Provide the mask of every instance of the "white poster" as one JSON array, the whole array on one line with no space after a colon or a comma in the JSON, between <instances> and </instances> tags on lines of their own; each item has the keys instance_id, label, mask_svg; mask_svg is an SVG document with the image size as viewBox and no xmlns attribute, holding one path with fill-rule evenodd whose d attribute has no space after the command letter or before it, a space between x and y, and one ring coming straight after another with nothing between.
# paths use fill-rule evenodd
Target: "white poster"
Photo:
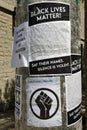
<instances>
[{"instance_id":1,"label":"white poster","mask_svg":"<svg viewBox=\"0 0 87 130\"><path fill-rule=\"evenodd\" d=\"M17 27L14 28L14 40L12 53L12 57L11 66L14 67L18 67L16 68L23 67L28 67L28 60L29 46L29 42L28 44L29 40L29 31L28 22L26 22L22 24Z\"/></svg>"},{"instance_id":2,"label":"white poster","mask_svg":"<svg viewBox=\"0 0 87 130\"><path fill-rule=\"evenodd\" d=\"M22 75L17 75L16 73L16 82L15 95L15 117L19 119L21 118L21 115L22 111L21 113L22 101Z\"/></svg>"},{"instance_id":3,"label":"white poster","mask_svg":"<svg viewBox=\"0 0 87 130\"><path fill-rule=\"evenodd\" d=\"M16 89L20 90L21 92L22 88L22 75L16 74L16 78L15 76L16 80Z\"/></svg>"},{"instance_id":4,"label":"white poster","mask_svg":"<svg viewBox=\"0 0 87 130\"><path fill-rule=\"evenodd\" d=\"M60 85L60 78L58 77L45 77L43 78L27 78L26 81L26 86L27 102L27 124L28 126L45 127L49 127L60 126L62 125L62 121L61 106L61 102Z\"/></svg>"},{"instance_id":5,"label":"white poster","mask_svg":"<svg viewBox=\"0 0 87 130\"><path fill-rule=\"evenodd\" d=\"M61 3L49 1L50 2L42 2L30 4L28 6L29 15L29 19L28 23L30 28L30 44L29 57L29 61L35 61L39 60L52 58L62 56L70 55L71 51L71 31L70 14L70 5L65 3Z\"/></svg>"},{"instance_id":6,"label":"white poster","mask_svg":"<svg viewBox=\"0 0 87 130\"><path fill-rule=\"evenodd\" d=\"M81 71L80 71L76 73L75 73L70 76L66 76L65 78L66 88L66 101L67 115L67 125L72 125L78 121L81 117L81 109L82 95L82 89L81 85L82 87L81 82Z\"/></svg>"}]
</instances>

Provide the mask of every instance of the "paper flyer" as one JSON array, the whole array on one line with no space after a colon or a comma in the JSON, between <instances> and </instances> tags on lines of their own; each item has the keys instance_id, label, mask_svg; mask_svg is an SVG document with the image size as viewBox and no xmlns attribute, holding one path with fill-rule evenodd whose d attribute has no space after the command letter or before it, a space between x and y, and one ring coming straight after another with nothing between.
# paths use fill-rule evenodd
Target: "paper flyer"
<instances>
[{"instance_id":1,"label":"paper flyer","mask_svg":"<svg viewBox=\"0 0 87 130\"><path fill-rule=\"evenodd\" d=\"M16 85L15 92L15 117L18 119L20 119L22 114L22 109L21 111L22 103L22 75L20 75L16 74L16 83L15 87Z\"/></svg>"},{"instance_id":2,"label":"paper flyer","mask_svg":"<svg viewBox=\"0 0 87 130\"><path fill-rule=\"evenodd\" d=\"M66 76L65 78L66 88L66 101L67 115L67 125L69 126L74 124L78 121L79 121L80 118L81 120L82 114L81 110L82 96L82 91L81 76L81 71L80 71L76 73L75 73L70 76Z\"/></svg>"},{"instance_id":3,"label":"paper flyer","mask_svg":"<svg viewBox=\"0 0 87 130\"><path fill-rule=\"evenodd\" d=\"M27 78L26 82L26 86L27 102L26 100L27 104L27 124L28 126L43 127L48 127L61 126L62 124L62 120L61 107L60 84L60 77L45 77L43 78Z\"/></svg>"},{"instance_id":4,"label":"paper flyer","mask_svg":"<svg viewBox=\"0 0 87 130\"><path fill-rule=\"evenodd\" d=\"M26 22L19 25L19 26L14 28L14 39L12 53L11 67L17 68L22 67L28 67L28 61L29 47L29 31L28 22Z\"/></svg>"},{"instance_id":5,"label":"paper flyer","mask_svg":"<svg viewBox=\"0 0 87 130\"><path fill-rule=\"evenodd\" d=\"M70 14L70 5L65 3L61 3L50 1L48 2L37 2L28 5L28 16L29 18L28 23L30 30L30 44L29 57L29 61L36 61L44 59L54 58L59 56L63 56L70 55L71 51L71 31Z\"/></svg>"}]
</instances>

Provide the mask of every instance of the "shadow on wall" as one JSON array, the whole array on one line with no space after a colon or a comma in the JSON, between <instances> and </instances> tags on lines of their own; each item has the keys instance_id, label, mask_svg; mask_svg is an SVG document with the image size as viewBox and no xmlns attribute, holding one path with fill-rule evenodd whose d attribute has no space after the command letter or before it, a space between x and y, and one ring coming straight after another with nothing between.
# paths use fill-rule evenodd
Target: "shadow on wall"
<instances>
[{"instance_id":1,"label":"shadow on wall","mask_svg":"<svg viewBox=\"0 0 87 130\"><path fill-rule=\"evenodd\" d=\"M5 87L4 93L3 94L1 88L0 90L0 112L4 112L8 110L14 110L15 106L15 80L12 79L11 81L7 80ZM3 101L2 96L2 94L4 99Z\"/></svg>"}]
</instances>

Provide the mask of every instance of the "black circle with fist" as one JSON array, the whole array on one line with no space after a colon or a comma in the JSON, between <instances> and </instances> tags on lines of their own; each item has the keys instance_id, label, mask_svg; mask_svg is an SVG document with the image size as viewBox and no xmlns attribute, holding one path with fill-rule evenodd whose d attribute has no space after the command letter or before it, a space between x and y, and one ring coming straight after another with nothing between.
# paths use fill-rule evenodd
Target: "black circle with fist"
<instances>
[{"instance_id":1,"label":"black circle with fist","mask_svg":"<svg viewBox=\"0 0 87 130\"><path fill-rule=\"evenodd\" d=\"M52 118L56 113L58 111L59 105L59 101L58 97L54 91L50 89L46 88L41 88L39 89L38 89L32 93L30 100L30 106L31 110L33 113L37 118L45 120L48 119ZM36 93L39 93L37 97L36 97L34 101L35 101L36 104L40 111L40 115L39 116L33 108L32 101L32 100L34 96ZM53 113L50 112L52 106L53 106L52 102L53 104L53 100L51 96L49 96L48 92L51 93L52 96L52 93L56 100L56 105L55 109Z\"/></svg>"}]
</instances>

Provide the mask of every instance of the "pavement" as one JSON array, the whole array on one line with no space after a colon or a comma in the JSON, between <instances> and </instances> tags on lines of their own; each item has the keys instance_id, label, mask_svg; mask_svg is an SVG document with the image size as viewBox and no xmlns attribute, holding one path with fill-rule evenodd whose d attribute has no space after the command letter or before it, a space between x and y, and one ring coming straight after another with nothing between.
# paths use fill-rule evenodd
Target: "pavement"
<instances>
[{"instance_id":1,"label":"pavement","mask_svg":"<svg viewBox=\"0 0 87 130\"><path fill-rule=\"evenodd\" d=\"M0 113L0 130L15 130L15 123L14 112L13 111L9 111L11 112Z\"/></svg>"}]
</instances>

